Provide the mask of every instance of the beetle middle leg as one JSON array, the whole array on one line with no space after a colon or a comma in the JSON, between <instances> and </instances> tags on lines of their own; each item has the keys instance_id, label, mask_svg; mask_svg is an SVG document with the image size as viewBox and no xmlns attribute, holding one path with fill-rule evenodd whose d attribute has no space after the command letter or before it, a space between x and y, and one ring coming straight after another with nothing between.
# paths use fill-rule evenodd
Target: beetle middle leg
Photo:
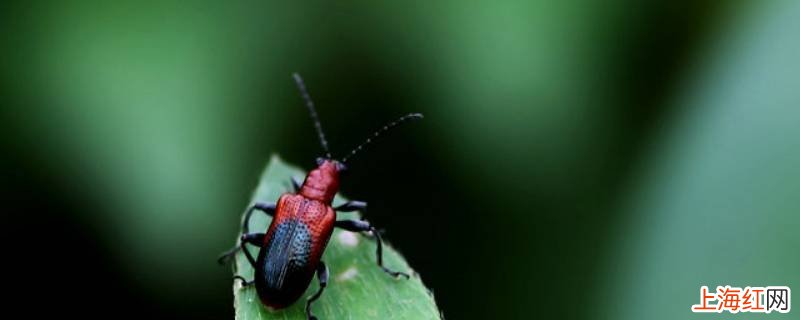
<instances>
[{"instance_id":1,"label":"beetle middle leg","mask_svg":"<svg viewBox=\"0 0 800 320\"><path fill-rule=\"evenodd\" d=\"M246 233L241 236L239 245L227 251L221 255L218 259L218 263L222 264L226 262L232 258L238 250L243 250L248 260L255 269L255 260L248 250L246 249L245 244L249 243L261 247L263 244L265 233Z\"/></svg>"},{"instance_id":2,"label":"beetle middle leg","mask_svg":"<svg viewBox=\"0 0 800 320\"><path fill-rule=\"evenodd\" d=\"M267 203L257 202L252 206L250 207L245 215L242 226L243 234L244 235L249 233L249 224L252 214L256 209L266 214L271 217L275 214L276 206L274 203ZM234 247L224 252L218 259L218 264L223 264L227 262L242 246L234 246Z\"/></svg>"},{"instance_id":3,"label":"beetle middle leg","mask_svg":"<svg viewBox=\"0 0 800 320\"><path fill-rule=\"evenodd\" d=\"M244 277L237 275L236 274L233 278L234 281L238 279L239 281L240 279L242 283L242 287L246 287L251 285L254 284L255 280L247 281Z\"/></svg>"},{"instance_id":4,"label":"beetle middle leg","mask_svg":"<svg viewBox=\"0 0 800 320\"><path fill-rule=\"evenodd\" d=\"M395 277L403 276L409 279L410 275L406 273L392 270L387 268L383 265L382 248L382 239L380 233L368 222L364 220L341 220L335 222L335 226L349 231L358 232L364 232L371 231L377 241L376 253L378 266L385 272Z\"/></svg>"},{"instance_id":5,"label":"beetle middle leg","mask_svg":"<svg viewBox=\"0 0 800 320\"><path fill-rule=\"evenodd\" d=\"M317 267L316 273L319 281L319 288L317 292L313 295L309 297L306 303L305 310L308 320L314 320L318 319L312 314L311 309L312 303L320 297L324 290L327 285L328 280L329 276L329 272L327 267L323 261L320 261Z\"/></svg>"},{"instance_id":6,"label":"beetle middle leg","mask_svg":"<svg viewBox=\"0 0 800 320\"><path fill-rule=\"evenodd\" d=\"M244 245L249 244L247 243L254 245L258 247L262 247L264 242L265 233L248 233L241 236L241 241L240 247L243 251L253 268L256 268L256 262L254 258Z\"/></svg>"}]
</instances>

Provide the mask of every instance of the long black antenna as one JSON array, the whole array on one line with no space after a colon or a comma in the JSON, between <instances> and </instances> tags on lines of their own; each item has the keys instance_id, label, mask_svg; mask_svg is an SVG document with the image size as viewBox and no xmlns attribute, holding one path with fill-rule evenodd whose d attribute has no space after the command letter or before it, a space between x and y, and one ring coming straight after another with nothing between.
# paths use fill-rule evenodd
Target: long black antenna
<instances>
[{"instance_id":1,"label":"long black antenna","mask_svg":"<svg viewBox=\"0 0 800 320\"><path fill-rule=\"evenodd\" d=\"M305 102L308 109L315 128L318 134L318 137L328 159L332 159L332 155L329 149L328 144L322 129L317 113L315 109L314 104L307 90L303 80L297 72L293 73L293 77L300 92Z\"/></svg>"},{"instance_id":2,"label":"long black antenna","mask_svg":"<svg viewBox=\"0 0 800 320\"><path fill-rule=\"evenodd\" d=\"M392 122L384 126L380 129L374 132L372 136L368 138L354 149L346 156L341 160L342 163L346 163L348 159L352 157L375 139L379 137L383 133L408 120L415 119L421 119L425 117L420 113L412 113L403 116Z\"/></svg>"}]
</instances>

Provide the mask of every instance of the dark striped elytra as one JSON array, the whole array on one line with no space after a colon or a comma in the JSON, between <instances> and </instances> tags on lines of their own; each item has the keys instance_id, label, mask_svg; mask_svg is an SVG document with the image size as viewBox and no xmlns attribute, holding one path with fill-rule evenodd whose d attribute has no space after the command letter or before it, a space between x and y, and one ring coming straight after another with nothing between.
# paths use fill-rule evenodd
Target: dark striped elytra
<instances>
[{"instance_id":1,"label":"dark striped elytra","mask_svg":"<svg viewBox=\"0 0 800 320\"><path fill-rule=\"evenodd\" d=\"M302 195L284 194L278 201L274 217L267 231L262 248L259 253L256 268L256 279L262 280L255 283L260 298L265 305L278 309L285 307L297 300L308 286L313 276L325 247L332 233L336 214L329 204L318 200L308 198Z\"/></svg>"}]
</instances>

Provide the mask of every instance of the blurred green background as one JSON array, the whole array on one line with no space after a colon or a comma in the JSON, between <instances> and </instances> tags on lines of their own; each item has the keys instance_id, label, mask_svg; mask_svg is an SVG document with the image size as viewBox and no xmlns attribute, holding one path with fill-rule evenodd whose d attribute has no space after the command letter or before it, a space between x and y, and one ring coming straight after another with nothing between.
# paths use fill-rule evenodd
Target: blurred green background
<instances>
[{"instance_id":1,"label":"blurred green background","mask_svg":"<svg viewBox=\"0 0 800 320\"><path fill-rule=\"evenodd\" d=\"M354 161L341 189L347 196L370 202L369 220L387 230L386 237L400 250L432 289L447 319L720 319L731 314L693 315L689 306L699 302L699 287L787 285L800 291L800 215L800 1L636 1L600 1L370 2L115 2L93 1L5 2L0 6L2 195L9 228L4 234L11 280L6 285L21 302L39 305L35 314L219 319L233 316L229 268L215 265L216 255L233 244L240 215L271 153L309 169L322 151L289 74L296 70L304 76L336 155L342 155L385 122L412 111L425 113L426 119L399 130ZM763 318L797 319L796 314L772 314ZM751 314L738 314L735 319L757 318Z\"/></svg>"}]
</instances>

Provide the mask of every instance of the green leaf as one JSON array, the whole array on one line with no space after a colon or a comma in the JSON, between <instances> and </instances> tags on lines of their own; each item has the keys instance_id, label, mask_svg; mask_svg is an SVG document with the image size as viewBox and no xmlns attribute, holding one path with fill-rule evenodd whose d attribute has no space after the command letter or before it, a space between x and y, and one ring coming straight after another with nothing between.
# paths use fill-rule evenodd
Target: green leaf
<instances>
[{"instance_id":1,"label":"green leaf","mask_svg":"<svg viewBox=\"0 0 800 320\"><path fill-rule=\"evenodd\" d=\"M330 279L324 293L312 306L312 312L320 319L439 319L439 312L431 292L425 287L420 278L410 267L402 256L384 241L384 265L391 269L405 272L412 275L411 279L394 278L386 274L377 266L375 253L376 245L374 240L362 235L342 230L335 230L324 254L323 259L330 270ZM301 298L288 308L276 311L272 311L263 306L258 297L254 287L243 288L238 280L233 284L235 315L237 319L244 320L261 319L306 319L304 309L306 298ZM277 156L273 156L263 174L251 202L275 202L281 194L291 190L291 177L301 178L306 175L301 169L288 165ZM248 280L253 278L254 270L242 252L236 254L234 271ZM266 230L271 218L263 214L253 214L250 223L250 230ZM361 216L357 213L337 213L337 220L357 219ZM315 277L303 297L311 296L319 288ZM334 206L346 200L337 195ZM258 248L248 247L255 256Z\"/></svg>"}]
</instances>

